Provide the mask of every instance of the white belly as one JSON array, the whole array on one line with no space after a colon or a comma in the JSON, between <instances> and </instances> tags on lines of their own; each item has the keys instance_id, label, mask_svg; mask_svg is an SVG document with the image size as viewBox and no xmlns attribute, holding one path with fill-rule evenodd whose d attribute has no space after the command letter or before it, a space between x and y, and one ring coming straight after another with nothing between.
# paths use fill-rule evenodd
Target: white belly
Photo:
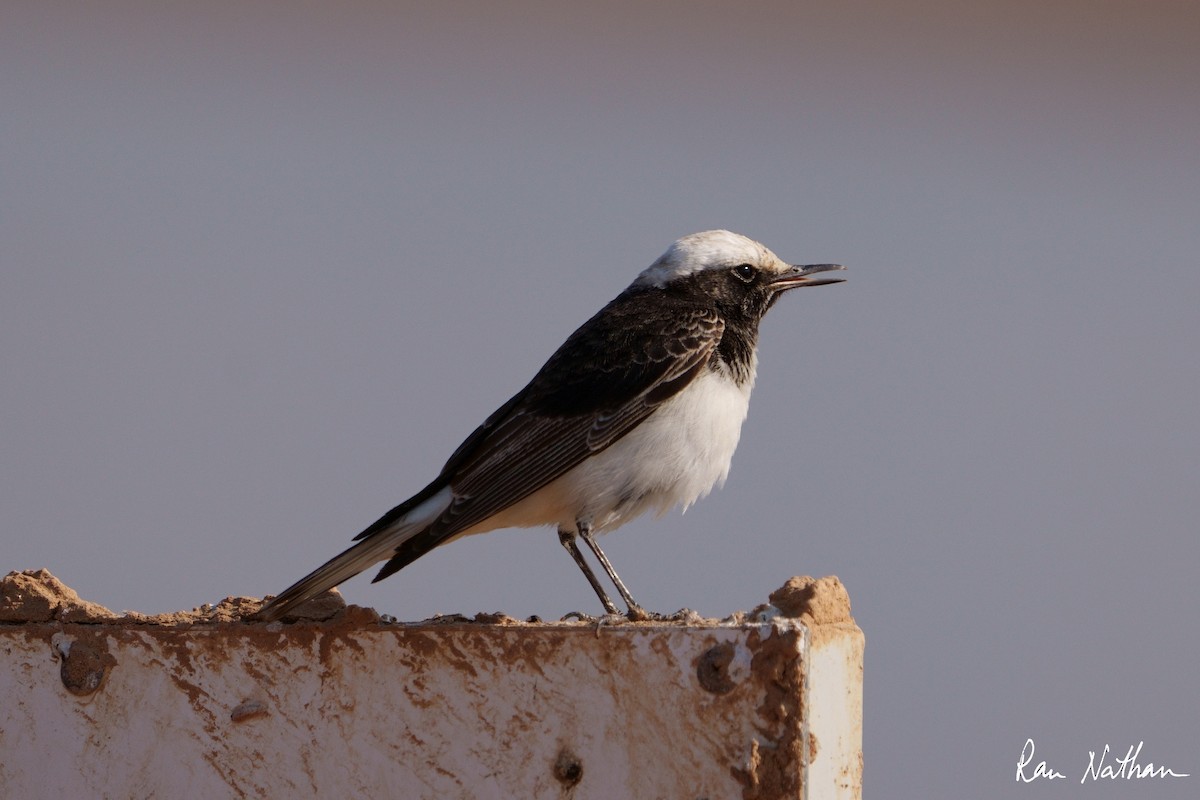
<instances>
[{"instance_id":1,"label":"white belly","mask_svg":"<svg viewBox=\"0 0 1200 800\"><path fill-rule=\"evenodd\" d=\"M572 531L578 520L590 522L597 533L611 530L650 510L660 514L678 504L685 509L725 481L747 412L752 381L741 388L723 374L705 370L695 381L610 447L588 459L538 491L466 533L476 533L498 528L553 524Z\"/></svg>"}]
</instances>

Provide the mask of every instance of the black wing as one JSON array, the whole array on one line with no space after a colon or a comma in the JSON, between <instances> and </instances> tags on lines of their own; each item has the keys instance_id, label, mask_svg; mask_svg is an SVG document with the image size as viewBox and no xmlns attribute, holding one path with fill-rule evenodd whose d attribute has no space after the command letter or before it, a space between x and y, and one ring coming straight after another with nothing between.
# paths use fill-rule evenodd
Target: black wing
<instances>
[{"instance_id":1,"label":"black wing","mask_svg":"<svg viewBox=\"0 0 1200 800\"><path fill-rule=\"evenodd\" d=\"M418 498L450 485L456 498L450 507L429 529L402 544L374 580L381 580L439 544L535 492L587 458L621 438L705 369L722 335L725 325L714 309L671 301L656 292L624 293L569 337L526 387L484 422L453 454L439 476Z\"/></svg>"}]
</instances>

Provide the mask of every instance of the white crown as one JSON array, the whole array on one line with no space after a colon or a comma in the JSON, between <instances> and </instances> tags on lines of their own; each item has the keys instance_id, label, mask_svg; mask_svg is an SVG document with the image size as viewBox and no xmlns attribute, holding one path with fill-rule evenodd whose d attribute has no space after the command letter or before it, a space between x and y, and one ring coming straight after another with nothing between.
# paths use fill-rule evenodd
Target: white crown
<instances>
[{"instance_id":1,"label":"white crown","mask_svg":"<svg viewBox=\"0 0 1200 800\"><path fill-rule=\"evenodd\" d=\"M787 269L787 265L763 245L742 235L725 230L711 230L684 236L676 241L649 267L636 278L632 285L661 287L674 280L705 270L726 268L745 263L764 269L778 272Z\"/></svg>"}]
</instances>

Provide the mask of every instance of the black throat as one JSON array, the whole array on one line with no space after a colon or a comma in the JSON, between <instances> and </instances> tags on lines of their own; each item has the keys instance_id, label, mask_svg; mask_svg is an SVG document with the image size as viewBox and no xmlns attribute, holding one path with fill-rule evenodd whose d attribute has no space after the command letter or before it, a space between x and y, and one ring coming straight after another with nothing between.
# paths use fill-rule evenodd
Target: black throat
<instances>
[{"instance_id":1,"label":"black throat","mask_svg":"<svg viewBox=\"0 0 1200 800\"><path fill-rule=\"evenodd\" d=\"M703 271L696 274L675 280L660 290L666 297L716 308L724 324L724 330L716 351L716 356L710 364L710 369L719 370L724 367L740 387L754 379L755 356L761 319L771 304L769 295L753 296L738 296L728 291L728 276L721 272Z\"/></svg>"},{"instance_id":2,"label":"black throat","mask_svg":"<svg viewBox=\"0 0 1200 800\"><path fill-rule=\"evenodd\" d=\"M728 368L729 372L739 386L744 386L753 379L755 365L754 361L758 334L758 323L748 324L743 321L726 319L726 326L716 352L716 358ZM717 363L712 363L712 368L718 369Z\"/></svg>"}]
</instances>

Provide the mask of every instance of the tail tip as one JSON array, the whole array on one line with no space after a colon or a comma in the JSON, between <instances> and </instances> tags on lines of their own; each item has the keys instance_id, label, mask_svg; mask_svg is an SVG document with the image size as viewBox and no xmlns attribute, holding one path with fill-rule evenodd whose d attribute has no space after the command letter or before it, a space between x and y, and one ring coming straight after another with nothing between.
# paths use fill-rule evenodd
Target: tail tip
<instances>
[{"instance_id":1,"label":"tail tip","mask_svg":"<svg viewBox=\"0 0 1200 800\"><path fill-rule=\"evenodd\" d=\"M337 588L332 588L310 598L293 598L289 599L284 596L264 598L264 604L248 618L251 622L269 623L279 621L326 621L344 612L348 605Z\"/></svg>"}]
</instances>

